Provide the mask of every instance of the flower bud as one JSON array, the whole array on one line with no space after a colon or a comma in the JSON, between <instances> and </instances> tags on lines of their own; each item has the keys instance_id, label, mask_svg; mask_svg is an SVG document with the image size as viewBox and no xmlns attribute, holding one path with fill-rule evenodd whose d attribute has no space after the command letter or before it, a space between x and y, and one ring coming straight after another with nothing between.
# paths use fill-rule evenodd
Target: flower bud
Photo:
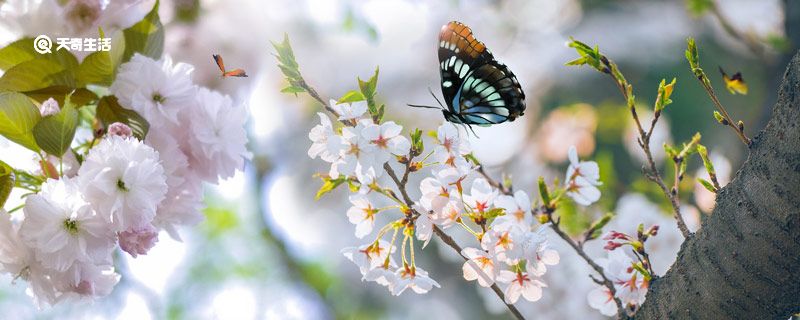
<instances>
[{"instance_id":1,"label":"flower bud","mask_svg":"<svg viewBox=\"0 0 800 320\"><path fill-rule=\"evenodd\" d=\"M132 129L127 125L123 123L117 122L113 122L108 128L108 134L112 136L119 136L125 138L131 137L132 135Z\"/></svg>"},{"instance_id":2,"label":"flower bud","mask_svg":"<svg viewBox=\"0 0 800 320\"><path fill-rule=\"evenodd\" d=\"M45 117L50 116L56 114L61 111L57 101L52 98L50 98L46 100L40 105L40 112L42 117Z\"/></svg>"}]
</instances>

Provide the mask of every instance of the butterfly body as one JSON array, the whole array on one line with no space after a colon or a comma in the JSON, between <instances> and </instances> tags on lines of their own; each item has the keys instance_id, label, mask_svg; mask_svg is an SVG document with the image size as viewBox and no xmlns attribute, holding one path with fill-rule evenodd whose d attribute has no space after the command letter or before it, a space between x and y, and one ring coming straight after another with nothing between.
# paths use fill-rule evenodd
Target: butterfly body
<instances>
[{"instance_id":1,"label":"butterfly body","mask_svg":"<svg viewBox=\"0 0 800 320\"><path fill-rule=\"evenodd\" d=\"M729 76L720 65L719 69L726 87L731 94L739 94L746 95L748 91L748 87L743 78L741 72L736 72L733 76Z\"/></svg>"},{"instance_id":2,"label":"butterfly body","mask_svg":"<svg viewBox=\"0 0 800 320\"><path fill-rule=\"evenodd\" d=\"M441 87L448 108L442 110L446 120L454 123L486 126L514 120L523 115L525 108L525 95L516 77L507 66L497 61L483 43L475 39L470 28L460 22L452 21L443 27L440 33L438 54L440 65Z\"/></svg>"}]
</instances>

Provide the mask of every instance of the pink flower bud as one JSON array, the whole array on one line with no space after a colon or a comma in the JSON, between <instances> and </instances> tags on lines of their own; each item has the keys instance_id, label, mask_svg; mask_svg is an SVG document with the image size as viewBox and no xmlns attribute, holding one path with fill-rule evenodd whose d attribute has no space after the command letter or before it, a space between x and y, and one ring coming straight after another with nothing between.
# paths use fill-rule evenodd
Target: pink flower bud
<instances>
[{"instance_id":1,"label":"pink flower bud","mask_svg":"<svg viewBox=\"0 0 800 320\"><path fill-rule=\"evenodd\" d=\"M623 244L611 241L608 241L606 245L605 247L604 245L604 249L608 251L612 251L622 246Z\"/></svg>"},{"instance_id":2,"label":"pink flower bud","mask_svg":"<svg viewBox=\"0 0 800 320\"><path fill-rule=\"evenodd\" d=\"M118 233L120 248L124 251L129 253L134 258L140 255L145 255L155 244L158 240L158 231L151 224L147 224L146 226L138 228L134 228Z\"/></svg>"},{"instance_id":3,"label":"pink flower bud","mask_svg":"<svg viewBox=\"0 0 800 320\"><path fill-rule=\"evenodd\" d=\"M56 114L61 111L57 101L52 98L50 98L46 100L40 105L40 110L41 116L45 117L48 116Z\"/></svg>"},{"instance_id":4,"label":"pink flower bud","mask_svg":"<svg viewBox=\"0 0 800 320\"><path fill-rule=\"evenodd\" d=\"M659 226L657 225L652 225L648 232L650 235L651 236L656 236L659 229Z\"/></svg>"},{"instance_id":5,"label":"pink flower bud","mask_svg":"<svg viewBox=\"0 0 800 320\"><path fill-rule=\"evenodd\" d=\"M127 125L123 123L117 122L113 122L108 128L108 134L114 136L119 136L125 138L131 137L132 135L132 129Z\"/></svg>"}]
</instances>

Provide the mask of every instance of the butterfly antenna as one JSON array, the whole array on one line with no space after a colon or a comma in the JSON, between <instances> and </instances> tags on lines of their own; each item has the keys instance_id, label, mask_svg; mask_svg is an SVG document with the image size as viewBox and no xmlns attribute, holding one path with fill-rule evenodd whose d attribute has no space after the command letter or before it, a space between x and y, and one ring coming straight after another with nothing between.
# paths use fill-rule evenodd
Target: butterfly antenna
<instances>
[{"instance_id":1,"label":"butterfly antenna","mask_svg":"<svg viewBox=\"0 0 800 320\"><path fill-rule=\"evenodd\" d=\"M437 109L441 109L440 108L433 106L421 105L407 104L407 106L419 108Z\"/></svg>"},{"instance_id":2,"label":"butterfly antenna","mask_svg":"<svg viewBox=\"0 0 800 320\"><path fill-rule=\"evenodd\" d=\"M432 87L428 87L428 92L430 92L433 97L442 109L446 109L442 103L436 96L431 88Z\"/></svg>"}]
</instances>

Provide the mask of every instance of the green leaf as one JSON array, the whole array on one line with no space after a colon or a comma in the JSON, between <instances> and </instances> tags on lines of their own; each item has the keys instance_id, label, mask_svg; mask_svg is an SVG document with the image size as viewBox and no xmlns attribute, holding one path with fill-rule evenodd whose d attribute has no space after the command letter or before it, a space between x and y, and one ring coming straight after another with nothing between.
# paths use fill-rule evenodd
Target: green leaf
<instances>
[{"instance_id":1,"label":"green leaf","mask_svg":"<svg viewBox=\"0 0 800 320\"><path fill-rule=\"evenodd\" d=\"M282 93L286 93L293 94L302 93L306 91L303 87L293 86L291 85L286 87L281 90Z\"/></svg>"},{"instance_id":2,"label":"green leaf","mask_svg":"<svg viewBox=\"0 0 800 320\"><path fill-rule=\"evenodd\" d=\"M361 80L361 77L357 78L359 86L360 91L367 101L368 105L368 110L373 119L374 122L379 123L379 114L380 112L377 106L374 98L376 94L377 88L377 84L379 72L379 67L376 67L374 74L366 81Z\"/></svg>"},{"instance_id":3,"label":"green leaf","mask_svg":"<svg viewBox=\"0 0 800 320\"><path fill-rule=\"evenodd\" d=\"M323 184L317 192L315 196L315 200L319 200L323 196L328 193L336 189L340 185L347 181L347 177L340 177L336 179L323 178Z\"/></svg>"},{"instance_id":4,"label":"green leaf","mask_svg":"<svg viewBox=\"0 0 800 320\"><path fill-rule=\"evenodd\" d=\"M65 99L67 95L70 95L70 100L75 107L78 108L86 105L95 103L99 97L93 92L84 88L74 89L64 86L53 86L33 91L24 92L24 94L40 103L45 101L50 98L52 98L57 101L60 106L64 104Z\"/></svg>"},{"instance_id":5,"label":"green leaf","mask_svg":"<svg viewBox=\"0 0 800 320\"><path fill-rule=\"evenodd\" d=\"M123 123L129 126L132 130L134 136L141 140L145 138L149 129L149 123L135 111L122 107L115 96L106 96L101 98L98 104L96 113L98 118L103 124L106 127L115 122Z\"/></svg>"},{"instance_id":6,"label":"green leaf","mask_svg":"<svg viewBox=\"0 0 800 320\"><path fill-rule=\"evenodd\" d=\"M609 221L613 218L614 214L609 212L605 214L597 220L592 223L587 231L587 235L586 240L590 240L598 238L602 234L602 230Z\"/></svg>"},{"instance_id":7,"label":"green leaf","mask_svg":"<svg viewBox=\"0 0 800 320\"><path fill-rule=\"evenodd\" d=\"M159 17L158 12L160 1L157 0L150 12L139 22L129 28L123 30L125 45L122 62L127 62L136 52L154 59L159 59L163 53L164 43L164 29Z\"/></svg>"},{"instance_id":8,"label":"green leaf","mask_svg":"<svg viewBox=\"0 0 800 320\"><path fill-rule=\"evenodd\" d=\"M7 70L0 79L0 91L9 91L24 92L42 89L52 86L64 86L74 88L76 84L74 71L63 65L52 60L42 59L36 59L23 62Z\"/></svg>"},{"instance_id":9,"label":"green leaf","mask_svg":"<svg viewBox=\"0 0 800 320\"><path fill-rule=\"evenodd\" d=\"M12 168L9 165L2 161L0 161L0 208L2 208L7 200L11 191L15 185L15 175Z\"/></svg>"},{"instance_id":10,"label":"green leaf","mask_svg":"<svg viewBox=\"0 0 800 320\"><path fill-rule=\"evenodd\" d=\"M494 208L490 210L483 213L484 218L488 219L492 219L501 216L505 215L505 209L501 208Z\"/></svg>"},{"instance_id":11,"label":"green leaf","mask_svg":"<svg viewBox=\"0 0 800 320\"><path fill-rule=\"evenodd\" d=\"M551 204L551 197L547 186L545 180L543 176L540 176L538 180L538 186L540 195L544 205L546 206L550 206Z\"/></svg>"},{"instance_id":12,"label":"green leaf","mask_svg":"<svg viewBox=\"0 0 800 320\"><path fill-rule=\"evenodd\" d=\"M713 193L716 193L717 191L716 189L711 182L702 178L697 178L697 181L705 188L709 191Z\"/></svg>"},{"instance_id":13,"label":"green leaf","mask_svg":"<svg viewBox=\"0 0 800 320\"><path fill-rule=\"evenodd\" d=\"M73 140L78 123L78 112L67 96L67 100L58 113L44 117L37 123L33 130L33 135L40 148L49 154L60 157L67 151Z\"/></svg>"},{"instance_id":14,"label":"green leaf","mask_svg":"<svg viewBox=\"0 0 800 320\"><path fill-rule=\"evenodd\" d=\"M77 75L78 86L83 87L89 84L93 84L107 87L111 85L113 81L118 67L122 62L126 47L125 42L125 37L123 32L117 32L112 39L111 47L111 51L98 51L89 55L83 60L78 68Z\"/></svg>"},{"instance_id":15,"label":"green leaf","mask_svg":"<svg viewBox=\"0 0 800 320\"><path fill-rule=\"evenodd\" d=\"M12 43L0 49L0 70L7 70L21 63L33 60L48 60L56 62L60 65L69 70L76 70L78 66L78 62L75 56L69 51L64 49L60 50L56 50L56 46L52 49L52 53L40 54L34 50L34 38L23 38Z\"/></svg>"},{"instance_id":16,"label":"green leaf","mask_svg":"<svg viewBox=\"0 0 800 320\"><path fill-rule=\"evenodd\" d=\"M37 123L42 119L39 110L29 98L21 93L13 92L2 92L0 95L0 134L12 141L38 153L39 149L33 135L33 129Z\"/></svg>"},{"instance_id":17,"label":"green leaf","mask_svg":"<svg viewBox=\"0 0 800 320\"><path fill-rule=\"evenodd\" d=\"M350 103L358 101L364 101L365 99L364 95L360 92L356 91L350 91L346 93L337 101L337 104L346 103Z\"/></svg>"}]
</instances>

